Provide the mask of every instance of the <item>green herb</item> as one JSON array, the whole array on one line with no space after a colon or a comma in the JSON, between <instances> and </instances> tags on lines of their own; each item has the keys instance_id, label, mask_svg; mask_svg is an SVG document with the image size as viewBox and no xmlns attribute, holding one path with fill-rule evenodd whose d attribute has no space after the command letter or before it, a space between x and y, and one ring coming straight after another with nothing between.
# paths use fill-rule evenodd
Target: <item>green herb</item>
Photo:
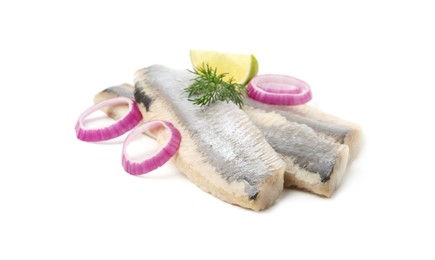
<instances>
[{"instance_id":1,"label":"green herb","mask_svg":"<svg viewBox=\"0 0 435 260\"><path fill-rule=\"evenodd\" d=\"M242 84L233 83L233 78L226 80L222 79L229 73L217 74L217 68L213 68L206 64L201 64L203 65L193 70L195 71L189 71L197 76L192 84L184 90L188 93L188 100L199 106L209 105L218 101L232 102L242 108L243 104L243 99L245 91L245 86Z\"/></svg>"}]
</instances>

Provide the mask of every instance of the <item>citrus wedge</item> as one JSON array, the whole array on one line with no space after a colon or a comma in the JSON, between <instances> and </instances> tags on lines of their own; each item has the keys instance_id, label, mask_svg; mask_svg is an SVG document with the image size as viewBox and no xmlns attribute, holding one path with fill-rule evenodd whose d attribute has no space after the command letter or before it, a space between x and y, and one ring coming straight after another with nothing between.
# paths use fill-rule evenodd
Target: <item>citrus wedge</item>
<instances>
[{"instance_id":1,"label":"citrus wedge","mask_svg":"<svg viewBox=\"0 0 435 260\"><path fill-rule=\"evenodd\" d=\"M217 74L227 73L224 79L229 81L232 77L235 83L244 84L248 83L258 72L258 62L254 55L241 54L229 53L222 53L214 51L192 50L190 52L190 56L193 67L196 68L202 66L203 64L207 64L213 68L217 68Z\"/></svg>"}]
</instances>

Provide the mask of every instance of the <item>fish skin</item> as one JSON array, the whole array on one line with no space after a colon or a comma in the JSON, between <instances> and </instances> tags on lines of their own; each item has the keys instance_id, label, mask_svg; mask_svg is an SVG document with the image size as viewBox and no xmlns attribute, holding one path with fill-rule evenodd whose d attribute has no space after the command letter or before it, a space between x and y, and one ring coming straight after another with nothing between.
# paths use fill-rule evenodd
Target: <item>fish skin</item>
<instances>
[{"instance_id":1,"label":"fish skin","mask_svg":"<svg viewBox=\"0 0 435 260\"><path fill-rule=\"evenodd\" d=\"M311 106L307 105L290 106L272 105L259 102L247 96L244 100L245 106L259 109L270 112L274 111L274 112L279 114L286 118L288 121L306 125L313 129L318 135L324 138L338 143L347 145L349 148L349 158L352 159L356 158L360 149L362 132L361 128L358 124L344 120L332 115L323 112Z\"/></svg>"},{"instance_id":2,"label":"fish skin","mask_svg":"<svg viewBox=\"0 0 435 260\"><path fill-rule=\"evenodd\" d=\"M184 90L188 85L193 77L189 72L170 69L159 65L154 65L136 72L134 96L146 121L160 119L172 122L180 132L183 138L179 150L172 160L178 169L202 189L227 202L258 211L270 207L278 197L283 188L285 164L278 155L267 142L261 132L251 121L245 113L233 104L218 102L208 107L200 107L189 102ZM110 88L96 95L95 102L118 95L114 89ZM157 140L162 139L165 133L156 132L155 136ZM112 112L111 116L116 118L120 109Z\"/></svg>"}]
</instances>

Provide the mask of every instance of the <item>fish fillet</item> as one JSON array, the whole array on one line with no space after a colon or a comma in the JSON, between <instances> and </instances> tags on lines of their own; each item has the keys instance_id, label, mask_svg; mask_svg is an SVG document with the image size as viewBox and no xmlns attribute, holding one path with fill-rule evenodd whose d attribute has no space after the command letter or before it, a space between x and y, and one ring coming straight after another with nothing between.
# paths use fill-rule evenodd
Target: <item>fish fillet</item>
<instances>
[{"instance_id":1,"label":"fish fillet","mask_svg":"<svg viewBox=\"0 0 435 260\"><path fill-rule=\"evenodd\" d=\"M284 183L285 187L295 187L309 191L329 198L341 183L347 166L349 149L347 145L339 144L321 137L312 129L306 125L289 121L284 117L278 113L245 106L243 109L254 123L262 132L266 139L276 152L280 154L286 163L285 179Z\"/></svg>"},{"instance_id":2,"label":"fish fillet","mask_svg":"<svg viewBox=\"0 0 435 260\"><path fill-rule=\"evenodd\" d=\"M263 110L264 111L277 113L285 117L288 121L306 125L313 129L317 134L329 140L342 144L346 144L349 148L349 157L353 159L356 157L359 151L361 140L361 127L356 124L323 112L309 105L289 106L272 105L259 102L248 97L246 97L244 101L245 106Z\"/></svg>"},{"instance_id":3,"label":"fish fillet","mask_svg":"<svg viewBox=\"0 0 435 260\"><path fill-rule=\"evenodd\" d=\"M182 135L182 140L179 150L173 160L177 168L202 189L227 202L255 210L264 210L273 204L283 189L285 163L267 142L260 130L255 126L246 114L235 105L220 102L208 107L200 107L191 103L188 99L184 90L191 82L193 75L186 71L178 71L159 65L155 65L136 71L134 96L146 121L157 119L168 120L176 126ZM116 95L113 88L97 94L95 101L99 101ZM105 112L114 117L124 108L118 107ZM164 138L165 132L156 132L156 139ZM131 93L124 92L123 94L131 97Z\"/></svg>"},{"instance_id":4,"label":"fish fillet","mask_svg":"<svg viewBox=\"0 0 435 260\"><path fill-rule=\"evenodd\" d=\"M247 106L245 106L244 111L250 118L253 123L261 130L267 141L282 158L286 163L286 169L284 177L285 187L297 187L324 196L330 197L335 190L340 184L346 168L348 156L348 147L334 142L321 137L309 127L305 125L289 121L281 115L272 111L266 111ZM127 85L108 88L96 97L104 97L108 95L123 96L134 98L132 86ZM115 112L107 112L117 119L122 111Z\"/></svg>"}]
</instances>

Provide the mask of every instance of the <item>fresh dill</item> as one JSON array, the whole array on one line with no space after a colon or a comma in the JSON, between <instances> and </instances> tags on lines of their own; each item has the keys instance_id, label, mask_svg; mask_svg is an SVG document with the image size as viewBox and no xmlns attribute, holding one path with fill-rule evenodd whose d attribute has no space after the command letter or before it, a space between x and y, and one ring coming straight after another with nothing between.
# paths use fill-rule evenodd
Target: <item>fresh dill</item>
<instances>
[{"instance_id":1,"label":"fresh dill","mask_svg":"<svg viewBox=\"0 0 435 260\"><path fill-rule=\"evenodd\" d=\"M217 68L213 68L207 64L202 63L202 66L195 68L193 71L189 70L188 71L196 75L191 85L184 90L188 93L188 100L197 105L203 106L212 104L218 101L232 102L241 108L243 107L243 99L245 91L245 86L242 84L235 83L233 78L226 80L223 79L228 73L217 74Z\"/></svg>"}]
</instances>

